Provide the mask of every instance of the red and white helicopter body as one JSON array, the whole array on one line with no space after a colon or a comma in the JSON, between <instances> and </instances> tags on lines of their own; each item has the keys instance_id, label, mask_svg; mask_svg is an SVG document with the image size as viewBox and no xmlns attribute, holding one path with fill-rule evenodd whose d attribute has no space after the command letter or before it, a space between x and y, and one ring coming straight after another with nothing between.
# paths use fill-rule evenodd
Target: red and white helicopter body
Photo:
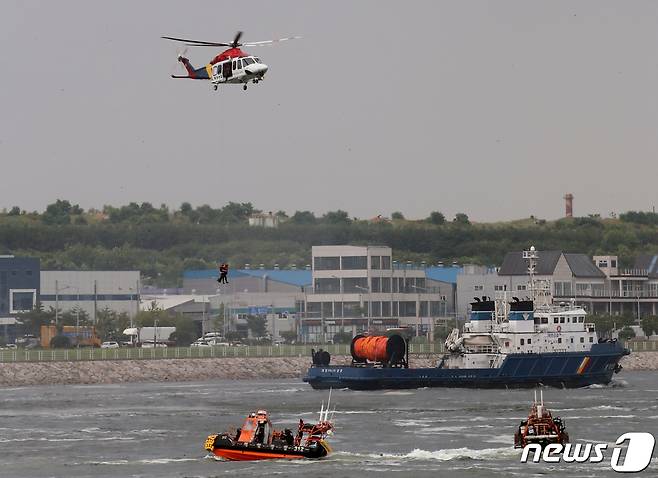
<instances>
[{"instance_id":1,"label":"red and white helicopter body","mask_svg":"<svg viewBox=\"0 0 658 478\"><path fill-rule=\"evenodd\" d=\"M200 46L205 47L228 46L229 48L213 58L209 63L200 68L194 68L188 59L182 55L178 55L178 61L182 63L187 72L187 76L172 75L172 78L182 78L204 80L210 80L216 91L220 84L242 84L245 91L249 82L256 84L263 80L268 68L257 56L250 55L241 50L239 46L262 46L301 37L290 37L273 40L245 43L239 43L242 32L238 32L231 43L208 42L171 37L161 37L166 39L184 43L188 46Z\"/></svg>"}]
</instances>

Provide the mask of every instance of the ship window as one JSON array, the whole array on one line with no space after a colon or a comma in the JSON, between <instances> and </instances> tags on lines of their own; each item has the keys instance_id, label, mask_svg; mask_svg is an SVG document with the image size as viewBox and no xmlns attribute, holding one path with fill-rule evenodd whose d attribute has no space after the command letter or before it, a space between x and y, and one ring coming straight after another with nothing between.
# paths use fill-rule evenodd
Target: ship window
<instances>
[{"instance_id":1,"label":"ship window","mask_svg":"<svg viewBox=\"0 0 658 478\"><path fill-rule=\"evenodd\" d=\"M562 342L562 338L558 338L558 343L561 344Z\"/></svg>"},{"instance_id":2,"label":"ship window","mask_svg":"<svg viewBox=\"0 0 658 478\"><path fill-rule=\"evenodd\" d=\"M531 338L528 338L527 341L528 345L532 344L531 343Z\"/></svg>"},{"instance_id":3,"label":"ship window","mask_svg":"<svg viewBox=\"0 0 658 478\"><path fill-rule=\"evenodd\" d=\"M571 343L575 342L574 341L573 337L571 337L570 342Z\"/></svg>"},{"instance_id":4,"label":"ship window","mask_svg":"<svg viewBox=\"0 0 658 478\"><path fill-rule=\"evenodd\" d=\"M554 323L556 324L560 321L559 320L556 316L554 319Z\"/></svg>"},{"instance_id":5,"label":"ship window","mask_svg":"<svg viewBox=\"0 0 658 478\"><path fill-rule=\"evenodd\" d=\"M544 317L541 318L541 323L544 324L548 324L548 318Z\"/></svg>"},{"instance_id":6,"label":"ship window","mask_svg":"<svg viewBox=\"0 0 658 478\"><path fill-rule=\"evenodd\" d=\"M580 317L579 320L580 323L584 323L585 317Z\"/></svg>"},{"instance_id":7,"label":"ship window","mask_svg":"<svg viewBox=\"0 0 658 478\"><path fill-rule=\"evenodd\" d=\"M617 261L613 259L612 261L611 259L611 266L612 268L616 268L617 266Z\"/></svg>"},{"instance_id":8,"label":"ship window","mask_svg":"<svg viewBox=\"0 0 658 478\"><path fill-rule=\"evenodd\" d=\"M589 338L589 342L592 343L593 341L593 337L590 336Z\"/></svg>"},{"instance_id":9,"label":"ship window","mask_svg":"<svg viewBox=\"0 0 658 478\"><path fill-rule=\"evenodd\" d=\"M583 343L584 343L584 337L580 337L580 342Z\"/></svg>"},{"instance_id":10,"label":"ship window","mask_svg":"<svg viewBox=\"0 0 658 478\"><path fill-rule=\"evenodd\" d=\"M509 347L510 344L507 340L505 343L505 347Z\"/></svg>"},{"instance_id":11,"label":"ship window","mask_svg":"<svg viewBox=\"0 0 658 478\"><path fill-rule=\"evenodd\" d=\"M522 337L520 340L520 345L524 345L524 340Z\"/></svg>"},{"instance_id":12,"label":"ship window","mask_svg":"<svg viewBox=\"0 0 658 478\"><path fill-rule=\"evenodd\" d=\"M571 319L572 318L568 317L566 319L567 323L570 323Z\"/></svg>"},{"instance_id":13,"label":"ship window","mask_svg":"<svg viewBox=\"0 0 658 478\"><path fill-rule=\"evenodd\" d=\"M560 323L565 323L565 317L560 317Z\"/></svg>"}]
</instances>

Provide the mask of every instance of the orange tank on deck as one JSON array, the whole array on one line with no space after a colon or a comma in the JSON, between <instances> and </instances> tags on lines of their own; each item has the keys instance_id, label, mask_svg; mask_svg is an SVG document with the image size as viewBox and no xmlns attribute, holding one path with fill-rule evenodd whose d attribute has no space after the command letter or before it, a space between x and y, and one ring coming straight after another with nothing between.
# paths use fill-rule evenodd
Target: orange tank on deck
<instances>
[{"instance_id":1,"label":"orange tank on deck","mask_svg":"<svg viewBox=\"0 0 658 478\"><path fill-rule=\"evenodd\" d=\"M351 354L353 358L353 364L364 364L371 363L380 364L384 366L408 366L408 362L406 358L407 350L407 344L404 338L398 334L387 336L380 336L358 335L353 338L351 345Z\"/></svg>"},{"instance_id":2,"label":"orange tank on deck","mask_svg":"<svg viewBox=\"0 0 658 478\"><path fill-rule=\"evenodd\" d=\"M388 360L387 345L389 338L385 336L364 336L355 339L353 343L353 354L359 358L375 362L382 362Z\"/></svg>"}]
</instances>

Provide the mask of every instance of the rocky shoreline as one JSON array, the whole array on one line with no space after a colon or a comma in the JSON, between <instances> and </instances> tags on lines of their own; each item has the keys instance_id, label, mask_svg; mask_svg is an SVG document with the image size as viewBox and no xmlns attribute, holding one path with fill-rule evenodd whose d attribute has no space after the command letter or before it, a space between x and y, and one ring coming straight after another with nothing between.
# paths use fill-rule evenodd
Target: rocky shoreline
<instances>
[{"instance_id":1,"label":"rocky shoreline","mask_svg":"<svg viewBox=\"0 0 658 478\"><path fill-rule=\"evenodd\" d=\"M35 385L90 384L108 384L134 382L161 382L200 381L218 379L236 379L243 380L285 378L300 378L308 367L310 361L308 357L272 358L227 358L98 361L52 362L24 362L0 364L0 387L9 387ZM637 352L622 359L623 370L658 370L658 352ZM430 367L435 365L438 355L413 355L410 360L413 367ZM348 364L350 359L348 356L333 356L332 363L338 364Z\"/></svg>"}]
</instances>

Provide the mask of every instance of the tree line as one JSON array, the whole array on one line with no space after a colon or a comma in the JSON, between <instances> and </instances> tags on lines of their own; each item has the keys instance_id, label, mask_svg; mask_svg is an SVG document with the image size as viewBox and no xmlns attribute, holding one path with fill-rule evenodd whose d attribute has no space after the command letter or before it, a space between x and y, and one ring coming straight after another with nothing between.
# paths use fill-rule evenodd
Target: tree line
<instances>
[{"instance_id":1,"label":"tree line","mask_svg":"<svg viewBox=\"0 0 658 478\"><path fill-rule=\"evenodd\" d=\"M236 268L246 264L287 267L294 264L299 268L311 263L311 246L337 244L382 244L392 247L395 260L429 264L458 262L498 266L507 252L526 249L531 245L543 250L619 255L621 267L631 267L637 254L658 254L658 214L646 212L621 213L618 219L602 219L596 216L547 221L532 217L524 220L490 224L472 223L466 214L458 213L449 221L440 211L434 211L425 219L408 221L400 211L391 214L391 219L379 217L365 220L352 217L344 210L331 211L319 217L310 211L297 211L290 215L283 211L272 212L281 220L278 228L249 227L247 218L258 211L251 203L230 202L219 209L205 205L193 207L188 203L173 211L163 205L155 207L149 203L133 203L119 207L106 206L101 210L85 210L65 200L58 200L41 212L28 212L16 207L0 212L0 252L40 257L42 270L123 270L141 270L145 283L165 287L178 287L184 270L214 268L218 261L226 261Z\"/></svg>"}]
</instances>

